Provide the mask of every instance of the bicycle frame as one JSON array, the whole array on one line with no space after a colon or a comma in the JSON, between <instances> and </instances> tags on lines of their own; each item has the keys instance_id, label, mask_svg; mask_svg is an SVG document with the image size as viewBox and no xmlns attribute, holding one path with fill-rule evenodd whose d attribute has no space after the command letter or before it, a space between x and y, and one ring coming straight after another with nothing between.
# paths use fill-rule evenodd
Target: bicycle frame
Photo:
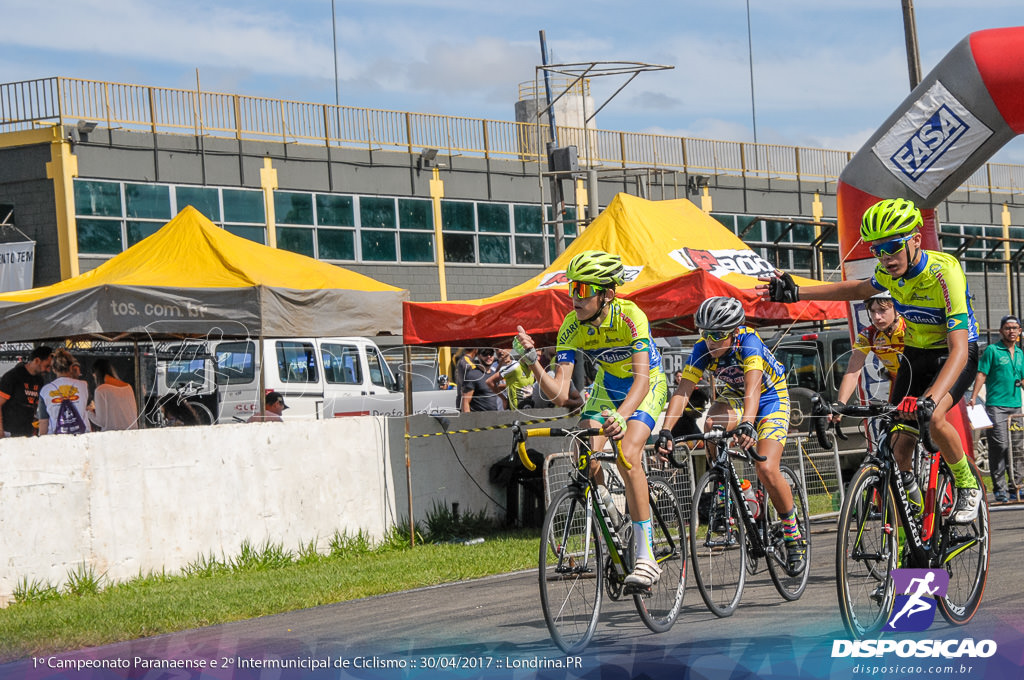
<instances>
[{"instance_id":1,"label":"bicycle frame","mask_svg":"<svg viewBox=\"0 0 1024 680\"><path fill-rule=\"evenodd\" d=\"M855 417L882 417L881 434L874 453L870 454L861 465L876 465L883 476L884 486L895 495L898 524L908 538L906 545L909 552L911 565L922 568L939 567L978 541L973 537L964 537L949 545L943 545L944 532L939 532L940 518L937 513L938 475L943 468L951 478L948 467L927 434L927 423L918 422L917 433L902 430L903 435L915 437L912 464L912 469L918 478L923 463L928 466L928 483L923 492L923 512L919 519L914 516L892 449L892 438L902 421L897 420L888 405L846 406L836 412ZM812 420L820 443L825 446L826 438L821 420L820 403L816 403Z\"/></svg>"},{"instance_id":2,"label":"bicycle frame","mask_svg":"<svg viewBox=\"0 0 1024 680\"><path fill-rule=\"evenodd\" d=\"M785 569L786 565L780 557L768 550L768 536L767 503L771 502L765 496L757 500L762 506L762 511L757 519L752 516L746 502L738 503L740 517L747 530L748 544L745 548L751 556L757 558L769 556ZM727 478L736 498L743 498L739 477L732 460L732 450L728 446L727 441L723 439L715 443L716 453L712 468L723 472ZM726 494L726 517L730 517L729 510L734 498L733 494ZM742 456L748 455L745 451Z\"/></svg>"}]
</instances>

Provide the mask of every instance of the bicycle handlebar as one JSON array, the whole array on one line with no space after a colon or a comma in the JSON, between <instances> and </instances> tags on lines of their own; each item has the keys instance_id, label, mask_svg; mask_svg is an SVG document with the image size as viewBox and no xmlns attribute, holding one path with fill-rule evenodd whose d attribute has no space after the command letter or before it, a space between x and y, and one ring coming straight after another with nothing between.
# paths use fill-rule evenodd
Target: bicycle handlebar
<instances>
[{"instance_id":1,"label":"bicycle handlebar","mask_svg":"<svg viewBox=\"0 0 1024 680\"><path fill-rule=\"evenodd\" d=\"M888 403L850 404L833 403L829 404L816 392L811 398L812 404L812 424L819 443L824 449L831 449L834 442L830 441L826 429L826 422L832 413L862 419L891 416L900 411L900 406ZM936 453L939 449L931 439L929 424L932 412L922 407L924 399L918 399L915 413L921 442L929 453ZM842 439L847 439L836 422L834 431Z\"/></svg>"},{"instance_id":2,"label":"bicycle handlebar","mask_svg":"<svg viewBox=\"0 0 1024 680\"><path fill-rule=\"evenodd\" d=\"M603 428L525 428L517 422L513 424L514 439L519 459L527 470L534 471L537 467L530 459L527 453L525 444L527 439L532 436L537 437L562 437L566 436L583 437L603 436ZM632 465L626 460L622 450L621 440L613 440L618 462L627 470L632 469Z\"/></svg>"},{"instance_id":3,"label":"bicycle handlebar","mask_svg":"<svg viewBox=\"0 0 1024 680\"><path fill-rule=\"evenodd\" d=\"M739 428L727 431L723 428L719 426L713 426L709 431L701 433L681 436L673 439L673 443L683 443L693 441L712 441L716 442L728 439L733 437L739 433ZM744 454L750 457L752 460L760 462L767 460L767 458L756 453L755 449L751 448L744 450ZM673 459L675 454L675 448L669 458L675 467L683 467Z\"/></svg>"}]
</instances>

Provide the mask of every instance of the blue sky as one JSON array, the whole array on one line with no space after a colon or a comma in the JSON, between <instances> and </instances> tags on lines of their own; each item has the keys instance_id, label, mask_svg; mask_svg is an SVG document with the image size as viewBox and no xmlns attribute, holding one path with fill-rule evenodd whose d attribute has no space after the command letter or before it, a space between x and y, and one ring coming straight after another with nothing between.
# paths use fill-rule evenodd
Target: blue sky
<instances>
[{"instance_id":1,"label":"blue sky","mask_svg":"<svg viewBox=\"0 0 1024 680\"><path fill-rule=\"evenodd\" d=\"M512 120L520 82L532 82L540 56L538 30L545 29L554 62L621 60L674 65L673 71L641 74L598 115L597 124L604 129L657 132L726 140L753 140L746 0L650 0L640 3L619 0L494 2L487 0L335 0L340 101L347 105ZM336 101L330 0L179 0L175 3L120 0L0 1L5 36L0 45L0 82L62 76L194 89L197 68L203 89L324 103ZM758 142L856 150L908 94L909 86L900 0L750 0ZM916 0L915 7L923 73L927 73L958 41L974 30L1024 24L1021 0ZM995 160L1024 164L1024 145L1016 139ZM610 76L592 84L597 100L623 82Z\"/></svg>"}]
</instances>

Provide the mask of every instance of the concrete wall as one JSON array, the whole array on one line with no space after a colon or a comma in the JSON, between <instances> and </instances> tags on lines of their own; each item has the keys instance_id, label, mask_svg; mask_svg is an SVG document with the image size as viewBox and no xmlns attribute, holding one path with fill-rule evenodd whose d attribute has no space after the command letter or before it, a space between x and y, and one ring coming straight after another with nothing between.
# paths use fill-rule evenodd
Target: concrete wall
<instances>
[{"instance_id":1,"label":"concrete wall","mask_svg":"<svg viewBox=\"0 0 1024 680\"><path fill-rule=\"evenodd\" d=\"M274 542L294 551L315 538L322 553L335 532L352 535L361 530L377 540L396 524L409 521L409 496L405 458L405 420L399 418L355 417L323 421L247 424L4 440L1 446L4 472L0 479L0 605L8 600L22 578L63 586L69 573L85 563L112 582L151 572L177 572L202 555L223 559L237 556L242 542ZM506 489L489 481L490 466L510 453L512 437L509 429L410 439L410 471L415 522L423 523L436 505L459 503L461 513L484 511L496 519L505 519ZM469 429L524 420L522 413L471 413L448 421L450 429ZM445 429L434 417L418 416L409 419L410 434L436 433ZM561 439L532 439L529 446L544 453L561 450ZM564 410L531 411L530 417L561 415Z\"/></svg>"},{"instance_id":2,"label":"concrete wall","mask_svg":"<svg viewBox=\"0 0 1024 680\"><path fill-rule=\"evenodd\" d=\"M379 538L394 524L396 487L392 473L384 418L363 417L314 422L270 423L120 432L5 440L2 447L4 473L0 479L0 601L9 596L22 577L64 585L69 570L84 562L115 582L153 571L176 572L199 556L236 557L242 541L281 543L291 551L315 538L323 551L335 531L352 534L360 530Z\"/></svg>"}]
</instances>

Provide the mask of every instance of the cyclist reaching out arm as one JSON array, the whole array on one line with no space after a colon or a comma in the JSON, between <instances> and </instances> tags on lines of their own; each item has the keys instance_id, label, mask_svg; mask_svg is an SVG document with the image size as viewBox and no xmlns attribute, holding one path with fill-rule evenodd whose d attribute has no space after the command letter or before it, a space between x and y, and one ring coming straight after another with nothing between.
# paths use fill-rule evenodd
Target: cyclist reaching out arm
<instances>
[{"instance_id":1,"label":"cyclist reaching out arm","mask_svg":"<svg viewBox=\"0 0 1024 680\"><path fill-rule=\"evenodd\" d=\"M865 212L861 224L861 237L879 262L871 279L843 282L799 289L789 274L780 272L758 288L764 301L795 302L799 300L849 300L888 290L906 323L905 350L890 396L890 403L898 404L906 397L916 398L930 417L929 432L954 475L957 499L952 515L954 523L970 523L977 518L983 494L966 458L960 437L954 425L947 420L947 413L960 400L975 378L978 359L978 333L965 275L958 259L943 252L924 250L921 246L922 215L912 202L901 198L879 201ZM909 470L914 440L898 435L894 443L894 454L901 470Z\"/></svg>"}]
</instances>

